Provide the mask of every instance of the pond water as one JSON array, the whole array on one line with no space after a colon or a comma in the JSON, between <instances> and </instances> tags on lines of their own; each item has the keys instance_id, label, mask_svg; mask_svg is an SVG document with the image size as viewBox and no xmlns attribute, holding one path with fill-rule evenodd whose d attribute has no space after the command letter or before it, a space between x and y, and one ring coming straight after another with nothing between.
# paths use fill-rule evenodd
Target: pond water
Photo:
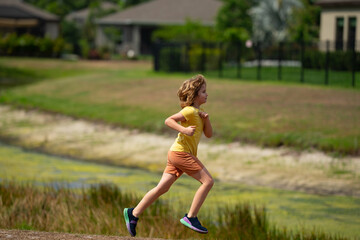
<instances>
[{"instance_id":1,"label":"pond water","mask_svg":"<svg viewBox=\"0 0 360 240\"><path fill-rule=\"evenodd\" d=\"M211 209L228 204L247 202L259 206L265 205L271 221L279 226L285 226L289 229L316 229L351 237L360 236L360 199L356 198L339 196L320 196L291 191L287 191L267 188L248 186L236 183L226 183L217 181L204 205L204 209ZM146 170L106 165L62 157L49 155L27 150L21 148L0 143L0 182L12 180L17 182L32 183L38 186L49 185L66 187L73 189L86 188L93 184L106 183L113 183L125 191L131 191L141 196L157 184L161 177L161 173L145 171ZM180 207L189 206L199 183L191 178L184 175L174 185L168 193L161 198L178 204L173 205ZM185 212L188 209L180 209Z\"/></svg>"}]
</instances>

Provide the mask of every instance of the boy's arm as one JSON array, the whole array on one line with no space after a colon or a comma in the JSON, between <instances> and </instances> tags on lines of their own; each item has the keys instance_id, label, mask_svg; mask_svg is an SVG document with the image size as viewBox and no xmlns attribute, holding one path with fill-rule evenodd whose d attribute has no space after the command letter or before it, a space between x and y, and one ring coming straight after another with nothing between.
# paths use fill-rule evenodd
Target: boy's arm
<instances>
[{"instance_id":1,"label":"boy's arm","mask_svg":"<svg viewBox=\"0 0 360 240\"><path fill-rule=\"evenodd\" d=\"M179 112L169 117L165 120L165 124L169 127L177 131L187 135L190 136L192 136L195 132L196 126L191 126L184 128L186 127L184 127L177 123L180 122L186 121L185 117Z\"/></svg>"},{"instance_id":2,"label":"boy's arm","mask_svg":"<svg viewBox=\"0 0 360 240\"><path fill-rule=\"evenodd\" d=\"M212 126L209 118L209 114L208 114L205 112L199 112L200 117L203 119L204 119L204 131L203 129L204 134L207 138L211 138L213 133Z\"/></svg>"}]
</instances>

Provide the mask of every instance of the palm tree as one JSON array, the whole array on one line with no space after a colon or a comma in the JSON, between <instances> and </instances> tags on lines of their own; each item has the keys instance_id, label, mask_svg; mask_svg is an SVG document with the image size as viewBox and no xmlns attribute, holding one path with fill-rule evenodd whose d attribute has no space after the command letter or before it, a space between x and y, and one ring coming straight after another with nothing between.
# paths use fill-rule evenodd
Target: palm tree
<instances>
[{"instance_id":1,"label":"palm tree","mask_svg":"<svg viewBox=\"0 0 360 240\"><path fill-rule=\"evenodd\" d=\"M288 36L288 28L292 19L292 13L294 8L301 8L302 4L300 0L259 0L259 5L251 8L249 14L251 15L253 22L253 41L259 41L269 43L276 41L280 42L286 40Z\"/></svg>"}]
</instances>

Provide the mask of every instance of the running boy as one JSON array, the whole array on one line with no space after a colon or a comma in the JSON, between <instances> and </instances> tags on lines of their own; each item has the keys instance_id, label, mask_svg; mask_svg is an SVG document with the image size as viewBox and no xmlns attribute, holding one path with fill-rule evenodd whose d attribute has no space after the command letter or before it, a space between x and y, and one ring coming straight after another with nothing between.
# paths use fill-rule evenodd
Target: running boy
<instances>
[{"instance_id":1,"label":"running boy","mask_svg":"<svg viewBox=\"0 0 360 240\"><path fill-rule=\"evenodd\" d=\"M136 235L136 227L138 218L144 210L163 194L167 192L172 185L184 172L200 182L201 184L194 197L189 212L179 221L183 224L191 229L200 233L207 233L208 231L198 220L197 215L202 205L213 185L214 181L211 175L197 157L197 149L202 133L208 138L212 137L212 127L210 122L209 115L200 108L202 104L206 103L208 95L206 91L206 81L203 75L197 75L182 84L178 91L178 96L180 100L182 109L181 111L169 117L165 120L165 124L171 128L179 132L178 136L168 152L167 166L158 185L147 193L135 208L124 208L124 216L127 228L132 237Z\"/></svg>"}]
</instances>

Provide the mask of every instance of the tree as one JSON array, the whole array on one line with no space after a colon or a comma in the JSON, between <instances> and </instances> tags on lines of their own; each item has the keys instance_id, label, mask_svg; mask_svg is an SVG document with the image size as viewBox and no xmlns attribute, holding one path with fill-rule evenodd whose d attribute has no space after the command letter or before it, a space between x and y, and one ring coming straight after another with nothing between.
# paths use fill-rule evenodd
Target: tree
<instances>
[{"instance_id":1,"label":"tree","mask_svg":"<svg viewBox=\"0 0 360 240\"><path fill-rule=\"evenodd\" d=\"M314 0L302 0L304 8L300 8L294 9L294 20L290 26L289 31L290 39L294 41L303 41L307 42L319 39L319 31L320 19L321 7L314 5Z\"/></svg>"},{"instance_id":2,"label":"tree","mask_svg":"<svg viewBox=\"0 0 360 240\"><path fill-rule=\"evenodd\" d=\"M90 0L79 0L75 1L71 0L63 0L59 1L47 0L26 0L24 1L39 8L43 9L52 13L60 17L61 18L63 18L68 14L73 11L79 10L86 7L90 4Z\"/></svg>"},{"instance_id":3,"label":"tree","mask_svg":"<svg viewBox=\"0 0 360 240\"><path fill-rule=\"evenodd\" d=\"M216 41L216 36L215 29L211 27L203 26L200 22L194 21L187 19L185 25L175 26L166 26L161 28L157 30L153 33L153 40L160 39L158 40L172 41L172 40L189 42L196 41Z\"/></svg>"},{"instance_id":4,"label":"tree","mask_svg":"<svg viewBox=\"0 0 360 240\"><path fill-rule=\"evenodd\" d=\"M250 16L248 12L254 2L250 0L223 0L223 5L220 9L217 16L216 22L216 26L217 30L221 33L220 36L223 40L231 42L241 41L245 41L251 35L252 29L252 21Z\"/></svg>"},{"instance_id":5,"label":"tree","mask_svg":"<svg viewBox=\"0 0 360 240\"><path fill-rule=\"evenodd\" d=\"M58 16L62 19L68 14L74 11L77 11L89 7L93 6L98 5L102 2L111 2L119 5L120 8L123 8L134 5L141 2L147 1L149 0L75 0L77 1L71 0L56 0L58 1L50 0L23 0L26 2L39 8L50 12Z\"/></svg>"},{"instance_id":6,"label":"tree","mask_svg":"<svg viewBox=\"0 0 360 240\"><path fill-rule=\"evenodd\" d=\"M293 20L292 16L294 8L301 8L302 4L300 0L260 0L258 5L250 9L250 14L253 21L253 40L258 41L265 42L269 44L275 41L283 41L287 40L289 36L288 31L292 20Z\"/></svg>"}]
</instances>

